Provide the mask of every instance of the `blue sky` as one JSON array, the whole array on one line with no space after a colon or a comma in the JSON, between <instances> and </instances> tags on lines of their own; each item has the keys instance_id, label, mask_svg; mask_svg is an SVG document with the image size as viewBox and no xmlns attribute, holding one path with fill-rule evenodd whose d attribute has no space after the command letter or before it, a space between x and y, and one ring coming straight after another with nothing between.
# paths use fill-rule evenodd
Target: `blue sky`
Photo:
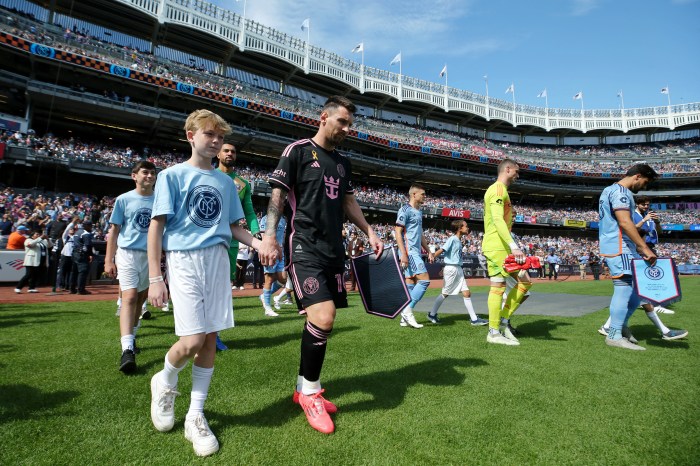
<instances>
[{"instance_id":1,"label":"blue sky","mask_svg":"<svg viewBox=\"0 0 700 466\"><path fill-rule=\"evenodd\" d=\"M580 108L581 102L572 99L575 94L582 90L584 108L618 108L621 102L616 93L622 89L626 108L666 105L668 97L659 91L668 85L672 104L700 102L700 64L698 48L700 44L700 0L359 0L352 2L336 0L247 0L246 17L304 39L300 26L306 17L311 19L310 43L359 62L362 57L349 51L360 42L365 42L365 65L398 72L398 65L388 66L393 57L401 50L403 74L435 82L445 82L438 74L446 63L448 70L448 85L485 94L484 75L488 75L489 96L512 100L505 90L514 82L516 103L544 106L545 100L536 96L546 87L550 107ZM239 13L243 11L243 0L210 0L215 4Z\"/></svg>"}]
</instances>

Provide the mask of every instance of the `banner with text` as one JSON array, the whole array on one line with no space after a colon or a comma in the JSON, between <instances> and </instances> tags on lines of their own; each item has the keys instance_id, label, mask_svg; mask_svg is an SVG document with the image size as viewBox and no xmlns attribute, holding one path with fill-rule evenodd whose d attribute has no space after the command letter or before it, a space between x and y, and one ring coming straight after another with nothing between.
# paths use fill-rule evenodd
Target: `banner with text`
<instances>
[{"instance_id":1,"label":"banner with text","mask_svg":"<svg viewBox=\"0 0 700 466\"><path fill-rule=\"evenodd\" d=\"M442 216L445 217L470 219L471 215L469 210L454 209L446 208L442 208Z\"/></svg>"},{"instance_id":2,"label":"banner with text","mask_svg":"<svg viewBox=\"0 0 700 466\"><path fill-rule=\"evenodd\" d=\"M568 219L564 219L563 224L563 225L567 227L580 228L585 228L587 224L587 222L583 220Z\"/></svg>"},{"instance_id":3,"label":"banner with text","mask_svg":"<svg viewBox=\"0 0 700 466\"><path fill-rule=\"evenodd\" d=\"M459 150L460 144L456 142L449 141L435 138L426 136L422 139L424 139L424 145L433 147L438 148L442 148L450 150Z\"/></svg>"},{"instance_id":4,"label":"banner with text","mask_svg":"<svg viewBox=\"0 0 700 466\"><path fill-rule=\"evenodd\" d=\"M501 151L492 149L474 145L471 145L470 148L471 152L475 154L480 154L493 156L502 158L506 155Z\"/></svg>"}]
</instances>

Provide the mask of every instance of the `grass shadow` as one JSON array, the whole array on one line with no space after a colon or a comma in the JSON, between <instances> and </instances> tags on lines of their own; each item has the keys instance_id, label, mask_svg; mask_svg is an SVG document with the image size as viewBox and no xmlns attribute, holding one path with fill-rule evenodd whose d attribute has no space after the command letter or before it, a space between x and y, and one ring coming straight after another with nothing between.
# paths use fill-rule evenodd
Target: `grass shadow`
<instances>
[{"instance_id":1,"label":"grass shadow","mask_svg":"<svg viewBox=\"0 0 700 466\"><path fill-rule=\"evenodd\" d=\"M221 339L230 349L243 350L267 348L301 340L302 328L296 331L269 337L260 337L247 339L233 338ZM359 330L360 326L351 326L334 329L333 332L334 337L339 334Z\"/></svg>"},{"instance_id":2,"label":"grass shadow","mask_svg":"<svg viewBox=\"0 0 700 466\"><path fill-rule=\"evenodd\" d=\"M35 387L24 384L16 384L14 385L0 385L0 392L2 395L0 398L0 424L20 420L32 419L43 416L51 416L55 414L50 412L61 405L66 404L81 394L75 391L58 391L50 393L42 391Z\"/></svg>"},{"instance_id":3,"label":"grass shadow","mask_svg":"<svg viewBox=\"0 0 700 466\"><path fill-rule=\"evenodd\" d=\"M541 319L537 321L519 324L516 328L518 332L517 336L519 339L523 338L542 339L556 341L568 341L564 338L559 338L552 336L552 332L556 331L560 327L571 326L571 323L562 322L549 319Z\"/></svg>"},{"instance_id":4,"label":"grass shadow","mask_svg":"<svg viewBox=\"0 0 700 466\"><path fill-rule=\"evenodd\" d=\"M357 393L368 395L371 399L340 405L339 410L345 413L395 409L402 404L410 387L421 384L436 386L456 386L462 384L467 376L457 368L470 368L488 364L480 359L466 359L444 358L425 361L391 370L375 372L370 374L330 380L323 385L332 393L334 398ZM280 426L300 415L300 409L292 403L291 393L258 411L240 415L217 413L210 416L216 423L223 426L232 425L243 425L259 427Z\"/></svg>"}]
</instances>

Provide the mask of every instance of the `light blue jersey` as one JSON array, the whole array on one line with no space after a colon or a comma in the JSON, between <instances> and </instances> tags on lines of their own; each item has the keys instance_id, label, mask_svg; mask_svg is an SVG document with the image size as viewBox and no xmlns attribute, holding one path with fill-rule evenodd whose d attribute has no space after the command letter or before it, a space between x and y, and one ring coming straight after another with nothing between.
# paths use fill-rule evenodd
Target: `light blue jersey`
<instances>
[{"instance_id":1,"label":"light blue jersey","mask_svg":"<svg viewBox=\"0 0 700 466\"><path fill-rule=\"evenodd\" d=\"M658 244L658 234L654 220L650 219L645 221L640 228L644 234L643 240L649 245L654 245ZM642 214L635 210L632 217L635 225L644 220L644 216Z\"/></svg>"},{"instance_id":2,"label":"light blue jersey","mask_svg":"<svg viewBox=\"0 0 700 466\"><path fill-rule=\"evenodd\" d=\"M281 216L277 227L276 234L276 239L279 245L283 245L285 240L285 231L287 222L285 217ZM265 215L261 220L259 225L260 227L260 231L262 232L266 231L267 215Z\"/></svg>"},{"instance_id":3,"label":"light blue jersey","mask_svg":"<svg viewBox=\"0 0 700 466\"><path fill-rule=\"evenodd\" d=\"M232 179L217 169L203 170L192 166L187 163L181 163L164 170L160 173L155 187L152 217L166 215L166 221L162 248L167 251L182 251L202 249L218 244L228 246L232 237L230 226L244 217L242 206Z\"/></svg>"},{"instance_id":4,"label":"light blue jersey","mask_svg":"<svg viewBox=\"0 0 700 466\"><path fill-rule=\"evenodd\" d=\"M143 196L132 190L117 197L115 201L112 213L110 217L109 223L119 226L120 230L117 240L118 247L122 249L129 249L147 251L147 235L151 219L154 196Z\"/></svg>"},{"instance_id":5,"label":"light blue jersey","mask_svg":"<svg viewBox=\"0 0 700 466\"><path fill-rule=\"evenodd\" d=\"M633 193L628 189L617 183L616 183L604 189L599 200L599 239L600 255L609 257L616 256L623 254L631 254L636 251L636 247L630 238L622 232L615 215L615 211L623 210L628 212L631 220L632 214L635 210L635 205Z\"/></svg>"},{"instance_id":6,"label":"light blue jersey","mask_svg":"<svg viewBox=\"0 0 700 466\"><path fill-rule=\"evenodd\" d=\"M399 209L397 216L396 224L405 228L404 240L408 254L416 254L420 255L422 246L421 245L421 241L423 232L422 225L422 213L408 204L406 204Z\"/></svg>"},{"instance_id":7,"label":"light blue jersey","mask_svg":"<svg viewBox=\"0 0 700 466\"><path fill-rule=\"evenodd\" d=\"M456 235L452 235L444 244L442 248L444 252L444 261L445 265L453 265L462 266L462 245L460 240Z\"/></svg>"}]
</instances>

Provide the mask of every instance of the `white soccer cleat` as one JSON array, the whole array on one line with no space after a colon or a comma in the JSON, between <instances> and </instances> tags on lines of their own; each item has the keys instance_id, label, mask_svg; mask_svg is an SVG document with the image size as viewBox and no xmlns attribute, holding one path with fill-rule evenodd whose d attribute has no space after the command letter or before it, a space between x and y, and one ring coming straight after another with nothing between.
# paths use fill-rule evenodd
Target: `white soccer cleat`
<instances>
[{"instance_id":1,"label":"white soccer cleat","mask_svg":"<svg viewBox=\"0 0 700 466\"><path fill-rule=\"evenodd\" d=\"M176 396L181 394L174 388L169 387L160 382L160 372L154 375L151 380L151 392L152 396L151 405L151 416L154 427L159 431L164 432L170 431L174 425L174 401Z\"/></svg>"},{"instance_id":2,"label":"white soccer cleat","mask_svg":"<svg viewBox=\"0 0 700 466\"><path fill-rule=\"evenodd\" d=\"M626 349L638 351L643 351L647 349L643 347L631 342L627 338L613 339L606 337L605 341L608 346L616 347Z\"/></svg>"},{"instance_id":3,"label":"white soccer cleat","mask_svg":"<svg viewBox=\"0 0 700 466\"><path fill-rule=\"evenodd\" d=\"M499 344L509 346L518 346L520 345L519 341L510 339L505 336L499 332L500 333L493 333L489 332L487 335L486 342L494 344Z\"/></svg>"},{"instance_id":4,"label":"white soccer cleat","mask_svg":"<svg viewBox=\"0 0 700 466\"><path fill-rule=\"evenodd\" d=\"M658 314L675 314L675 311L672 310L664 307L662 306L657 306L652 310Z\"/></svg>"},{"instance_id":5,"label":"white soccer cleat","mask_svg":"<svg viewBox=\"0 0 700 466\"><path fill-rule=\"evenodd\" d=\"M508 325L505 325L501 327L501 332L503 336L515 342L519 343L519 341L511 331Z\"/></svg>"},{"instance_id":6,"label":"white soccer cleat","mask_svg":"<svg viewBox=\"0 0 700 466\"><path fill-rule=\"evenodd\" d=\"M423 327L423 325L417 322L411 309L408 308L401 312L402 319L399 325L404 327L409 326L416 329L419 329Z\"/></svg>"},{"instance_id":7,"label":"white soccer cleat","mask_svg":"<svg viewBox=\"0 0 700 466\"><path fill-rule=\"evenodd\" d=\"M219 450L219 444L217 439L209 427L204 415L200 413L194 419L185 419L185 437L187 440L192 442L194 450L197 455L202 457L211 455L215 453Z\"/></svg>"},{"instance_id":8,"label":"white soccer cleat","mask_svg":"<svg viewBox=\"0 0 700 466\"><path fill-rule=\"evenodd\" d=\"M280 300L278 296L274 296L273 299L273 303L274 307L276 310L280 310L281 308L280 304Z\"/></svg>"}]
</instances>

